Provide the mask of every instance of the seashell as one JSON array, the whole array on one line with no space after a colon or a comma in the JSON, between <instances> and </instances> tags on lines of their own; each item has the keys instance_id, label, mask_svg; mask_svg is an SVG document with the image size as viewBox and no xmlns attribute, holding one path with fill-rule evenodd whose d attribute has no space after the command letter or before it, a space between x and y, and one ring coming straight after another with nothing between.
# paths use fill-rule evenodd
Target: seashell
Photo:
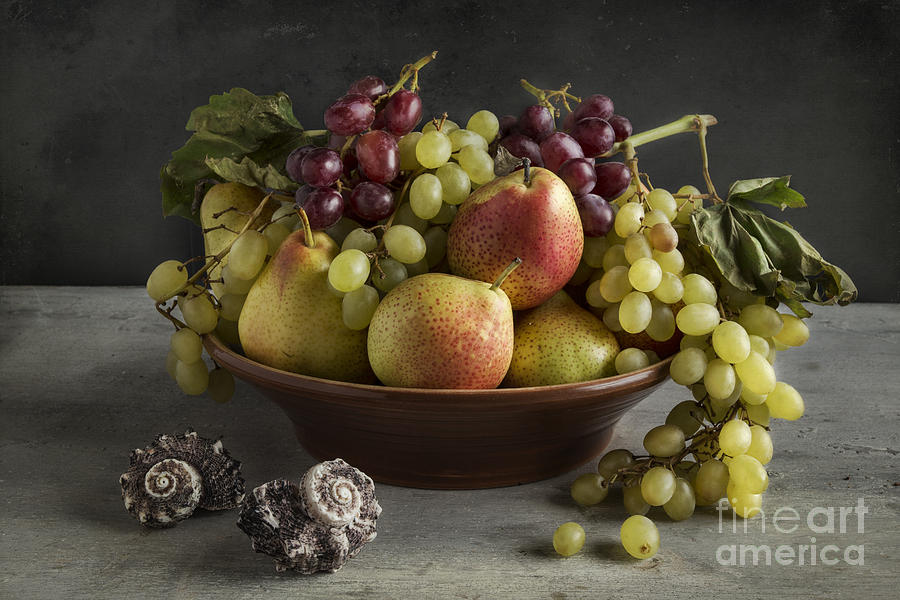
<instances>
[{"instance_id":1,"label":"seashell","mask_svg":"<svg viewBox=\"0 0 900 600\"><path fill-rule=\"evenodd\" d=\"M276 571L292 569L305 574L338 571L348 559L357 555L364 545L376 537L376 521L382 510L376 499L373 480L341 459L316 464L304 474L299 485L283 479L271 481L256 488L244 501L237 524L251 539L251 549L275 557Z\"/></svg>"},{"instance_id":2,"label":"seashell","mask_svg":"<svg viewBox=\"0 0 900 600\"><path fill-rule=\"evenodd\" d=\"M235 509L244 499L244 481L240 474L240 462L233 459L220 442L200 437L195 431L189 429L183 436L159 435L151 446L133 450L130 457L131 467L120 478L123 499L126 509L146 527L169 527L190 516L197 507L209 510Z\"/></svg>"}]
</instances>

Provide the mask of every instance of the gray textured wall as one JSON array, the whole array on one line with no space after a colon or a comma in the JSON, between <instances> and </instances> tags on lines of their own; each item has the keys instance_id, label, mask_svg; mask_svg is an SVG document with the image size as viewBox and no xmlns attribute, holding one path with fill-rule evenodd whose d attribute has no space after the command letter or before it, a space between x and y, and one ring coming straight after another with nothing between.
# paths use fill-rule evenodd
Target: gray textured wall
<instances>
[{"instance_id":1,"label":"gray textured wall","mask_svg":"<svg viewBox=\"0 0 900 600\"><path fill-rule=\"evenodd\" d=\"M2 2L2 93L0 161L0 281L4 284L139 284L160 259L197 254L197 235L185 220L160 218L158 169L187 137L183 127L191 109L233 85L260 92L288 91L301 124L319 129L324 108L356 77L374 72L390 80L403 64L436 48L441 56L421 75L426 111L462 118L484 106L500 114L519 111L530 99L516 83L521 76L547 87L570 81L578 94L608 93L640 131L693 111L714 113L721 121L710 134L713 177L722 189L735 179L790 173L811 206L785 216L827 256L852 274L865 301L900 301L900 183L898 179L900 83L900 2L871 2L586 2L562 12L546 2L173 2L32 2ZM641 149L642 168L652 173L654 185L700 184L696 142L685 135Z\"/></svg>"}]
</instances>

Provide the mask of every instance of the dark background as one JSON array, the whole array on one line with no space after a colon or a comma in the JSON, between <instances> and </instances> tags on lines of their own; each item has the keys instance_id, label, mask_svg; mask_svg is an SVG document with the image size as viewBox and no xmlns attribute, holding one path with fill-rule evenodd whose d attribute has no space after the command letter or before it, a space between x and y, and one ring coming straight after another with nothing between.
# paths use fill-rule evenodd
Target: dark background
<instances>
[{"instance_id":1,"label":"dark background","mask_svg":"<svg viewBox=\"0 0 900 600\"><path fill-rule=\"evenodd\" d=\"M187 258L199 252L198 235L185 219L161 217L158 169L189 136L183 127L192 108L237 85L261 94L284 90L293 98L295 115L306 128L322 128L322 111L357 77L372 73L393 81L403 65L437 48L441 54L420 76L427 115L446 111L459 122L479 108L518 113L531 99L517 84L521 76L544 88L571 82L577 94L606 93L641 131L689 113L713 113L721 122L709 133L712 177L723 192L734 179L789 174L811 206L783 215L828 258L850 272L866 301L900 301L900 170L897 163L900 155L900 2L584 2L562 9L548 2L154 2L2 2L2 105L0 109L0 284L142 285L152 267L165 258ZM656 185L675 189L689 182L702 188L696 139L681 135L640 149L641 164Z\"/></svg>"}]
</instances>

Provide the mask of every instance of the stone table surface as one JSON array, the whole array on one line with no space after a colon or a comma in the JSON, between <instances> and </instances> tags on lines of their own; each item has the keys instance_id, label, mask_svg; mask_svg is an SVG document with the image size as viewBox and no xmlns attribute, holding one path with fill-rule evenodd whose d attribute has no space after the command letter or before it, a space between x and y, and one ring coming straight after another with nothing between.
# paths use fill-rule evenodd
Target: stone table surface
<instances>
[{"instance_id":1,"label":"stone table surface","mask_svg":"<svg viewBox=\"0 0 900 600\"><path fill-rule=\"evenodd\" d=\"M250 551L248 538L235 526L236 511L200 514L171 529L146 531L124 510L117 477L127 468L130 449L149 444L157 433L181 433L190 425L207 437L222 437L226 448L242 461L248 488L278 477L297 479L315 461L296 443L289 420L254 388L239 382L234 400L225 405L182 394L164 371L170 326L156 314L142 288L7 287L0 289L0 595L4 598L527 598L744 598L897 598L900 537L898 481L900 367L900 305L872 304L814 308L809 344L779 355L777 374L802 392L808 409L801 421L773 423L775 457L768 467L771 483L765 498L765 530L759 520L733 527L731 513L702 508L688 522L672 523L658 508L650 512L663 537L661 551L649 561L632 560L620 547L617 530L626 515L617 490L599 507L579 508L568 497L568 486L577 474L593 469L592 464L548 480L509 488L474 491L434 491L377 485L377 495L384 509L376 540L336 574L309 576L275 572L271 558ZM612 446L639 449L644 431L663 421L669 408L688 396L684 389L670 381L621 419ZM587 544L579 554L565 560L554 553L550 540L557 525L574 519L587 531ZM840 508L861 505L868 511L845 512L845 530L840 531ZM799 522L772 520L777 510L782 517L798 512ZM828 529L828 510L834 510L834 528ZM763 546L773 553L768 565Z\"/></svg>"}]
</instances>

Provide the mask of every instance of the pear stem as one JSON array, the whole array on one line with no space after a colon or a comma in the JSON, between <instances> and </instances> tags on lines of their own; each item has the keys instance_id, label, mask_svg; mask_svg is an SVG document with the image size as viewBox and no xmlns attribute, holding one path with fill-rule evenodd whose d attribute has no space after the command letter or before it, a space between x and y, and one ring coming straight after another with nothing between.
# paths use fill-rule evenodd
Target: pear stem
<instances>
[{"instance_id":1,"label":"pear stem","mask_svg":"<svg viewBox=\"0 0 900 600\"><path fill-rule=\"evenodd\" d=\"M524 173L524 182L526 186L530 186L531 181L530 178L530 172L531 162L529 158L525 157L521 159L522 161Z\"/></svg>"},{"instance_id":2,"label":"pear stem","mask_svg":"<svg viewBox=\"0 0 900 600\"><path fill-rule=\"evenodd\" d=\"M308 217L303 208L298 206L295 209L302 222L304 231L304 243L306 247L311 249L316 247L316 243Z\"/></svg>"},{"instance_id":3,"label":"pear stem","mask_svg":"<svg viewBox=\"0 0 900 600\"><path fill-rule=\"evenodd\" d=\"M516 257L509 266L507 266L494 283L488 288L492 290L497 290L502 284L509 275L523 262L520 257Z\"/></svg>"}]
</instances>

